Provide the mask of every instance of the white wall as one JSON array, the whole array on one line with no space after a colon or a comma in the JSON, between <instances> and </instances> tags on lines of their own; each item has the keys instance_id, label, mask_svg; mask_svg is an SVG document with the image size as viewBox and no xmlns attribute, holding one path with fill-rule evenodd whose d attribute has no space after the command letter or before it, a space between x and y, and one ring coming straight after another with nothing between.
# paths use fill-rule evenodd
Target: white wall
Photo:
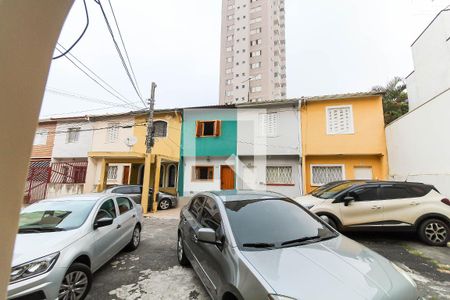
<instances>
[{"instance_id":1,"label":"white wall","mask_svg":"<svg viewBox=\"0 0 450 300\"><path fill-rule=\"evenodd\" d=\"M408 90L410 101L410 110L429 100L450 87L450 41L446 41L450 36L450 10L443 10L412 46L412 50L414 65L414 74L407 79L408 86Z\"/></svg>"},{"instance_id":2,"label":"white wall","mask_svg":"<svg viewBox=\"0 0 450 300\"><path fill-rule=\"evenodd\" d=\"M49 183L47 187L46 196L46 198L56 198L68 195L81 194L83 193L83 190L84 184L65 184L53 183Z\"/></svg>"},{"instance_id":3,"label":"white wall","mask_svg":"<svg viewBox=\"0 0 450 300\"><path fill-rule=\"evenodd\" d=\"M220 165L228 165L234 168L235 162L235 157L226 158L228 157L212 157L208 160L204 157L185 157L184 162L184 196L191 196L196 193L204 191L218 191L221 189L220 172ZM194 166L214 166L214 180L210 181L192 181L193 169Z\"/></svg>"},{"instance_id":4,"label":"white wall","mask_svg":"<svg viewBox=\"0 0 450 300\"><path fill-rule=\"evenodd\" d=\"M94 129L98 129L92 133L93 134L92 151L119 152L127 152L131 150L125 143L125 138L133 136L133 128L119 128L118 137L115 142L109 142L107 138L108 130L103 128L109 127L111 123L118 123L122 126L135 124L134 117L125 116L125 117L116 118L112 118L107 120L97 120L93 125Z\"/></svg>"},{"instance_id":5,"label":"white wall","mask_svg":"<svg viewBox=\"0 0 450 300\"><path fill-rule=\"evenodd\" d=\"M298 156L282 156L276 157L257 156L253 157L239 157L238 174L238 189L249 189L263 191L272 191L280 193L289 197L297 197L301 195L301 163ZM270 186L266 185L266 166L292 166L294 186Z\"/></svg>"},{"instance_id":6,"label":"white wall","mask_svg":"<svg viewBox=\"0 0 450 300\"><path fill-rule=\"evenodd\" d=\"M52 157L55 158L74 158L87 157L88 152L91 151L92 146L93 130L92 132L93 125L89 122L78 121L74 122L58 122L56 127L56 131L53 150ZM79 131L79 140L75 143L67 143L67 132L69 128L73 128L75 127L79 127L83 130L88 130L86 131Z\"/></svg>"},{"instance_id":7,"label":"white wall","mask_svg":"<svg viewBox=\"0 0 450 300\"><path fill-rule=\"evenodd\" d=\"M450 90L442 95L411 112L386 127L386 134L390 175L393 179L400 180L416 181L433 184L445 195L450 196Z\"/></svg>"},{"instance_id":8,"label":"white wall","mask_svg":"<svg viewBox=\"0 0 450 300\"><path fill-rule=\"evenodd\" d=\"M239 156L252 155L301 155L300 128L300 118L297 106L287 105L278 107L269 106L266 108L239 108L237 113L238 123L238 139L237 152ZM262 124L260 124L260 114L278 113L276 135L272 137L263 135L262 128Z\"/></svg>"}]
</instances>

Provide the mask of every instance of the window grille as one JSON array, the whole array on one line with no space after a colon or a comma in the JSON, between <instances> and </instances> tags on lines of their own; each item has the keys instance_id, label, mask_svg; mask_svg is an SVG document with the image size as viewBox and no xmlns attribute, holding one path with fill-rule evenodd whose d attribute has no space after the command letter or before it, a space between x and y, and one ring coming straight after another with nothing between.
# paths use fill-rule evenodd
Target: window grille
<instances>
[{"instance_id":1,"label":"window grille","mask_svg":"<svg viewBox=\"0 0 450 300\"><path fill-rule=\"evenodd\" d=\"M278 123L278 114L276 113L267 113L263 114L260 114L260 124L261 136L271 137L275 137L277 135Z\"/></svg>"},{"instance_id":2,"label":"window grille","mask_svg":"<svg viewBox=\"0 0 450 300\"><path fill-rule=\"evenodd\" d=\"M351 106L339 106L335 107L327 107L327 134L350 134L354 132L353 125L353 119L352 110Z\"/></svg>"},{"instance_id":3,"label":"window grille","mask_svg":"<svg viewBox=\"0 0 450 300\"><path fill-rule=\"evenodd\" d=\"M117 179L118 167L119 166L109 166L108 168L107 179L113 179L111 180Z\"/></svg>"},{"instance_id":4,"label":"window grille","mask_svg":"<svg viewBox=\"0 0 450 300\"><path fill-rule=\"evenodd\" d=\"M107 135L107 142L110 143L116 142L119 136L119 123L110 123L108 124Z\"/></svg>"},{"instance_id":5,"label":"window grille","mask_svg":"<svg viewBox=\"0 0 450 300\"><path fill-rule=\"evenodd\" d=\"M339 181L344 179L344 174L343 166L313 166L311 167L312 173L311 184L315 186L323 185L334 181Z\"/></svg>"},{"instance_id":6,"label":"window grille","mask_svg":"<svg viewBox=\"0 0 450 300\"><path fill-rule=\"evenodd\" d=\"M266 184L293 184L292 171L292 167L290 166L267 166L266 169Z\"/></svg>"},{"instance_id":7,"label":"window grille","mask_svg":"<svg viewBox=\"0 0 450 300\"><path fill-rule=\"evenodd\" d=\"M155 121L153 125L154 129L154 137L166 137L167 135L167 123L163 121Z\"/></svg>"}]
</instances>

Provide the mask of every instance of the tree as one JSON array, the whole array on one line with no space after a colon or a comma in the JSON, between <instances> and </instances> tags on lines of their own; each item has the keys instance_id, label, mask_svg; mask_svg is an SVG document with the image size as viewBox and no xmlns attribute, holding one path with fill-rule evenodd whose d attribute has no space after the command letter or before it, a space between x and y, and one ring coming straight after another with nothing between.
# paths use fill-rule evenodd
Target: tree
<instances>
[{"instance_id":1,"label":"tree","mask_svg":"<svg viewBox=\"0 0 450 300\"><path fill-rule=\"evenodd\" d=\"M406 89L406 85L403 80L403 79L399 77L395 77L384 86L376 86L372 88L372 92L380 92L384 93L383 98L383 105L385 125L389 124L401 116L408 112L408 97Z\"/></svg>"}]
</instances>

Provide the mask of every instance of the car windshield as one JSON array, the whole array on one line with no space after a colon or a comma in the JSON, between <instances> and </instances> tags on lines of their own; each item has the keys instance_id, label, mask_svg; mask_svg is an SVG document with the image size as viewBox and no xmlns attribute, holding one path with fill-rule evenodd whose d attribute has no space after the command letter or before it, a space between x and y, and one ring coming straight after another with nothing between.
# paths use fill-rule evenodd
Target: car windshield
<instances>
[{"instance_id":1,"label":"car windshield","mask_svg":"<svg viewBox=\"0 0 450 300\"><path fill-rule=\"evenodd\" d=\"M68 230L80 227L85 221L92 209L96 201L46 201L30 205L21 211L19 221L19 233L23 233L46 232Z\"/></svg>"},{"instance_id":2,"label":"car windshield","mask_svg":"<svg viewBox=\"0 0 450 300\"><path fill-rule=\"evenodd\" d=\"M266 200L256 200L234 201L225 203L226 211L234 236L239 247L244 250L266 249L283 247L315 242L338 236L324 224L313 217L296 203L288 199L268 199Z\"/></svg>"},{"instance_id":3,"label":"car windshield","mask_svg":"<svg viewBox=\"0 0 450 300\"><path fill-rule=\"evenodd\" d=\"M360 182L350 181L351 182L337 183L329 183L325 185L320 187L310 194L313 196L318 198L327 199L331 199L333 198L341 192L359 183Z\"/></svg>"}]
</instances>

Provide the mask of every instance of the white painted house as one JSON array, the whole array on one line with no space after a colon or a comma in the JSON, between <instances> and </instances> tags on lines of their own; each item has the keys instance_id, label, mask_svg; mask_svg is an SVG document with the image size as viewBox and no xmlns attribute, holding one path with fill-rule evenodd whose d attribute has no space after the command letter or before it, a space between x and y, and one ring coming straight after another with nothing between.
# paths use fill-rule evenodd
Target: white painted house
<instances>
[{"instance_id":1,"label":"white painted house","mask_svg":"<svg viewBox=\"0 0 450 300\"><path fill-rule=\"evenodd\" d=\"M386 135L388 151L390 177L396 180L418 181L435 185L444 194L450 197L450 77L450 9L444 9L436 17L412 45L413 58L415 70L407 77L407 86L411 111L386 127Z\"/></svg>"},{"instance_id":2,"label":"white painted house","mask_svg":"<svg viewBox=\"0 0 450 300\"><path fill-rule=\"evenodd\" d=\"M275 191L291 197L301 196L302 192L301 168L300 114L297 100L278 101L238 105L237 114L237 153L238 157L237 184L237 189L249 189Z\"/></svg>"}]
</instances>

